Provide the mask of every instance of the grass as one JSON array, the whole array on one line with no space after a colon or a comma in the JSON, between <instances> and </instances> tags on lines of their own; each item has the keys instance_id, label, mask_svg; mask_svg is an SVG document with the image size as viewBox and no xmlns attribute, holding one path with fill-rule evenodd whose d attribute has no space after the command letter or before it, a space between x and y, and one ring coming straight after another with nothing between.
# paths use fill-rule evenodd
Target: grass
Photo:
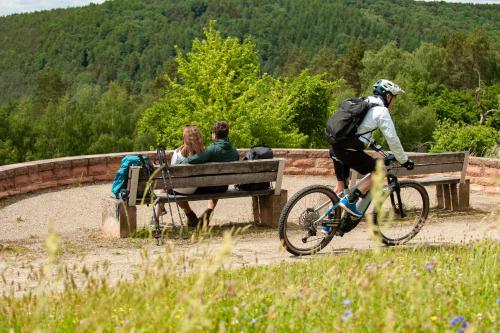
<instances>
[{"instance_id":1,"label":"grass","mask_svg":"<svg viewBox=\"0 0 500 333\"><path fill-rule=\"evenodd\" d=\"M51 266L57 273L55 278L47 272L38 274L40 287L34 293L18 297L6 295L0 301L0 332L7 332L11 329L15 332L47 331L56 332L80 331L87 332L103 331L178 332L207 331L249 332L329 332L458 332L463 324L450 325L455 316L464 316L469 331L488 332L498 331L500 269L499 264L500 244L492 241L458 246L425 247L384 249L379 251L356 251L340 256L315 257L297 262L230 270L221 269L224 261L231 252L231 238L226 236L225 245L217 256L194 262L175 259L168 248L156 261L149 261L145 254L141 276L137 275L133 282L121 281L112 287L106 277L106 264L83 271L85 278L77 283L74 274L65 267ZM48 292L56 282L63 286L63 291ZM180 274L181 266L190 265L189 274ZM50 256L57 256L56 248L48 245Z\"/></svg>"}]
</instances>

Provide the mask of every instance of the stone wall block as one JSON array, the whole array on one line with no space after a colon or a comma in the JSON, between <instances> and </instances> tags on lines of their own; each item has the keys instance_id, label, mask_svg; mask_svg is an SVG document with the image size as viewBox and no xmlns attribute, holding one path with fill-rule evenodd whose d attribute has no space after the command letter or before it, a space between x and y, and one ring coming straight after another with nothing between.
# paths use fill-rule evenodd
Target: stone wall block
<instances>
[{"instance_id":1,"label":"stone wall block","mask_svg":"<svg viewBox=\"0 0 500 333\"><path fill-rule=\"evenodd\" d=\"M0 171L0 180L12 178L15 176L15 169L8 169Z\"/></svg>"},{"instance_id":2,"label":"stone wall block","mask_svg":"<svg viewBox=\"0 0 500 333\"><path fill-rule=\"evenodd\" d=\"M51 181L54 177L54 172L51 168L50 170L40 171L39 174L40 178L41 176L42 182Z\"/></svg>"},{"instance_id":3,"label":"stone wall block","mask_svg":"<svg viewBox=\"0 0 500 333\"><path fill-rule=\"evenodd\" d=\"M23 175L21 175L15 176L14 181L16 190L17 189L19 189L24 186L31 184L31 181L29 175L25 174Z\"/></svg>"},{"instance_id":4,"label":"stone wall block","mask_svg":"<svg viewBox=\"0 0 500 333\"><path fill-rule=\"evenodd\" d=\"M69 166L68 168L55 168L53 173L56 180L67 179L71 178L72 176L72 170Z\"/></svg>"},{"instance_id":5,"label":"stone wall block","mask_svg":"<svg viewBox=\"0 0 500 333\"><path fill-rule=\"evenodd\" d=\"M312 150L308 152L309 157L312 158L322 158L329 159L329 152L326 148L325 150Z\"/></svg>"},{"instance_id":6,"label":"stone wall block","mask_svg":"<svg viewBox=\"0 0 500 333\"><path fill-rule=\"evenodd\" d=\"M311 168L315 166L315 160L313 159L297 159L291 162L291 166L295 167L304 168Z\"/></svg>"},{"instance_id":7,"label":"stone wall block","mask_svg":"<svg viewBox=\"0 0 500 333\"><path fill-rule=\"evenodd\" d=\"M72 168L77 167L84 167L88 166L89 162L89 159L87 158L78 158L71 161L71 166Z\"/></svg>"},{"instance_id":8,"label":"stone wall block","mask_svg":"<svg viewBox=\"0 0 500 333\"><path fill-rule=\"evenodd\" d=\"M333 174L333 168L306 168L308 169L304 169L301 174L306 175L314 176L331 175Z\"/></svg>"},{"instance_id":9,"label":"stone wall block","mask_svg":"<svg viewBox=\"0 0 500 333\"><path fill-rule=\"evenodd\" d=\"M108 174L107 164L97 164L95 165L89 165L88 170L88 174L91 176L104 175Z\"/></svg>"},{"instance_id":10,"label":"stone wall block","mask_svg":"<svg viewBox=\"0 0 500 333\"><path fill-rule=\"evenodd\" d=\"M38 165L38 172L41 172L51 170L54 168L54 162L43 162L39 164Z\"/></svg>"},{"instance_id":11,"label":"stone wall block","mask_svg":"<svg viewBox=\"0 0 500 333\"><path fill-rule=\"evenodd\" d=\"M85 177L88 175L88 168L86 167L75 167L73 168L72 169L72 176L76 178L80 178Z\"/></svg>"},{"instance_id":12,"label":"stone wall block","mask_svg":"<svg viewBox=\"0 0 500 333\"><path fill-rule=\"evenodd\" d=\"M21 167L14 169L14 173L13 176L29 175L28 174L28 167L26 166L22 166L24 167Z\"/></svg>"},{"instance_id":13,"label":"stone wall block","mask_svg":"<svg viewBox=\"0 0 500 333\"><path fill-rule=\"evenodd\" d=\"M333 163L331 159L329 158L319 158L315 160L315 166L318 168L329 168L333 169Z\"/></svg>"},{"instance_id":14,"label":"stone wall block","mask_svg":"<svg viewBox=\"0 0 500 333\"><path fill-rule=\"evenodd\" d=\"M304 173L304 169L303 168L293 167L285 167L284 172L284 174L295 175L299 175Z\"/></svg>"},{"instance_id":15,"label":"stone wall block","mask_svg":"<svg viewBox=\"0 0 500 333\"><path fill-rule=\"evenodd\" d=\"M6 192L5 191L14 189L15 187L14 177L9 178L0 180L0 191Z\"/></svg>"},{"instance_id":16,"label":"stone wall block","mask_svg":"<svg viewBox=\"0 0 500 333\"><path fill-rule=\"evenodd\" d=\"M309 155L306 151L302 150L290 150L286 156L287 158L292 159L305 159L309 157Z\"/></svg>"}]
</instances>

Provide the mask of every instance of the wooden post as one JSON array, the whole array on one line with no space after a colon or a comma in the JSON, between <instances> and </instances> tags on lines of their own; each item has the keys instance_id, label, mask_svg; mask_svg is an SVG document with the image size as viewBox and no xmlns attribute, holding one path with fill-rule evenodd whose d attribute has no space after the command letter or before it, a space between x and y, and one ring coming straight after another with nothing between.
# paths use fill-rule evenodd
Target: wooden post
<instances>
[{"instance_id":1,"label":"wooden post","mask_svg":"<svg viewBox=\"0 0 500 333\"><path fill-rule=\"evenodd\" d=\"M450 210L452 209L451 203L450 186L449 184L443 184L443 188L444 202L445 205L444 206L445 209Z\"/></svg>"},{"instance_id":2,"label":"wooden post","mask_svg":"<svg viewBox=\"0 0 500 333\"><path fill-rule=\"evenodd\" d=\"M260 196L252 197L252 201L254 220L257 224L260 224L272 227L277 227L279 222L279 217L282 209L285 205L287 201L287 190L282 189L280 195L274 195Z\"/></svg>"},{"instance_id":3,"label":"wooden post","mask_svg":"<svg viewBox=\"0 0 500 333\"><path fill-rule=\"evenodd\" d=\"M450 193L451 197L452 209L454 211L458 211L460 210L459 206L459 202L457 188L457 184L450 184Z\"/></svg>"},{"instance_id":4,"label":"wooden post","mask_svg":"<svg viewBox=\"0 0 500 333\"><path fill-rule=\"evenodd\" d=\"M103 200L103 206L101 226L102 231L105 236L115 238L124 238L128 237L136 231L137 223L137 215L136 206L127 206L123 200L109 197Z\"/></svg>"},{"instance_id":5,"label":"wooden post","mask_svg":"<svg viewBox=\"0 0 500 333\"><path fill-rule=\"evenodd\" d=\"M465 210L469 209L470 205L469 201L470 195L470 180L466 179L464 183L460 183L459 186L459 194L458 192L459 200L459 206L461 210Z\"/></svg>"},{"instance_id":6,"label":"wooden post","mask_svg":"<svg viewBox=\"0 0 500 333\"><path fill-rule=\"evenodd\" d=\"M437 208L443 209L444 207L444 189L442 184L438 184L437 186L436 184L436 194L437 204Z\"/></svg>"}]
</instances>

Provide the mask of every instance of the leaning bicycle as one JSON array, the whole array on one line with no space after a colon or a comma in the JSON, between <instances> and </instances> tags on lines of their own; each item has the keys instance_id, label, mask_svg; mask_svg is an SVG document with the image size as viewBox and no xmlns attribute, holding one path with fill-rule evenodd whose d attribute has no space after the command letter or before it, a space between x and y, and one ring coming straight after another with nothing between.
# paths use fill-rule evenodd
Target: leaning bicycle
<instances>
[{"instance_id":1,"label":"leaning bicycle","mask_svg":"<svg viewBox=\"0 0 500 333\"><path fill-rule=\"evenodd\" d=\"M297 256L314 254L321 250L336 236L341 236L355 228L367 213L371 213L375 232L386 246L391 246L404 244L413 238L422 228L427 218L429 210L429 198L425 187L413 180L399 180L395 173L397 163L394 156L383 151L381 146L372 141L369 146L380 154L384 159L387 183L384 187L382 193L382 206L376 209L369 210L372 200L370 192L357 203L357 207L364 215L358 218L347 213L338 206L339 198L331 186L319 185L311 185L299 191L293 195L282 210L279 221L279 233L280 241L287 251ZM347 195L352 192L358 187L354 185L339 195Z\"/></svg>"}]
</instances>

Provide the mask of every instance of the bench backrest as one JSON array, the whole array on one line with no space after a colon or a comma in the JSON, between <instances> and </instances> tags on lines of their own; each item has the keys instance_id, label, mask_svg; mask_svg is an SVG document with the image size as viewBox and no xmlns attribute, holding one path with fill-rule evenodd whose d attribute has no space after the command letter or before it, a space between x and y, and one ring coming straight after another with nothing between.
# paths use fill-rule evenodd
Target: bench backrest
<instances>
[{"instance_id":1,"label":"bench backrest","mask_svg":"<svg viewBox=\"0 0 500 333\"><path fill-rule=\"evenodd\" d=\"M409 158L413 160L415 164L414 170L407 170L402 167L397 169L395 173L398 177L423 175L445 173L460 172L460 183L464 183L468 164L469 152L452 152L448 153L431 153L409 154ZM359 177L356 172L352 172L351 181L355 180ZM369 154L375 158L380 158L380 155L374 152L369 152Z\"/></svg>"},{"instance_id":2,"label":"bench backrest","mask_svg":"<svg viewBox=\"0 0 500 333\"><path fill-rule=\"evenodd\" d=\"M276 194L280 194L285 160L283 159L270 159L268 160L260 160L210 163L191 165L174 165L163 171L157 166L151 180L144 179L140 179L140 166L134 166L129 169L129 180L128 187L130 192L129 205L133 205L141 200L142 193L150 186L157 188L164 188L164 177L169 185L175 188L183 188L228 185L265 182L275 182L274 189Z\"/></svg>"}]
</instances>

